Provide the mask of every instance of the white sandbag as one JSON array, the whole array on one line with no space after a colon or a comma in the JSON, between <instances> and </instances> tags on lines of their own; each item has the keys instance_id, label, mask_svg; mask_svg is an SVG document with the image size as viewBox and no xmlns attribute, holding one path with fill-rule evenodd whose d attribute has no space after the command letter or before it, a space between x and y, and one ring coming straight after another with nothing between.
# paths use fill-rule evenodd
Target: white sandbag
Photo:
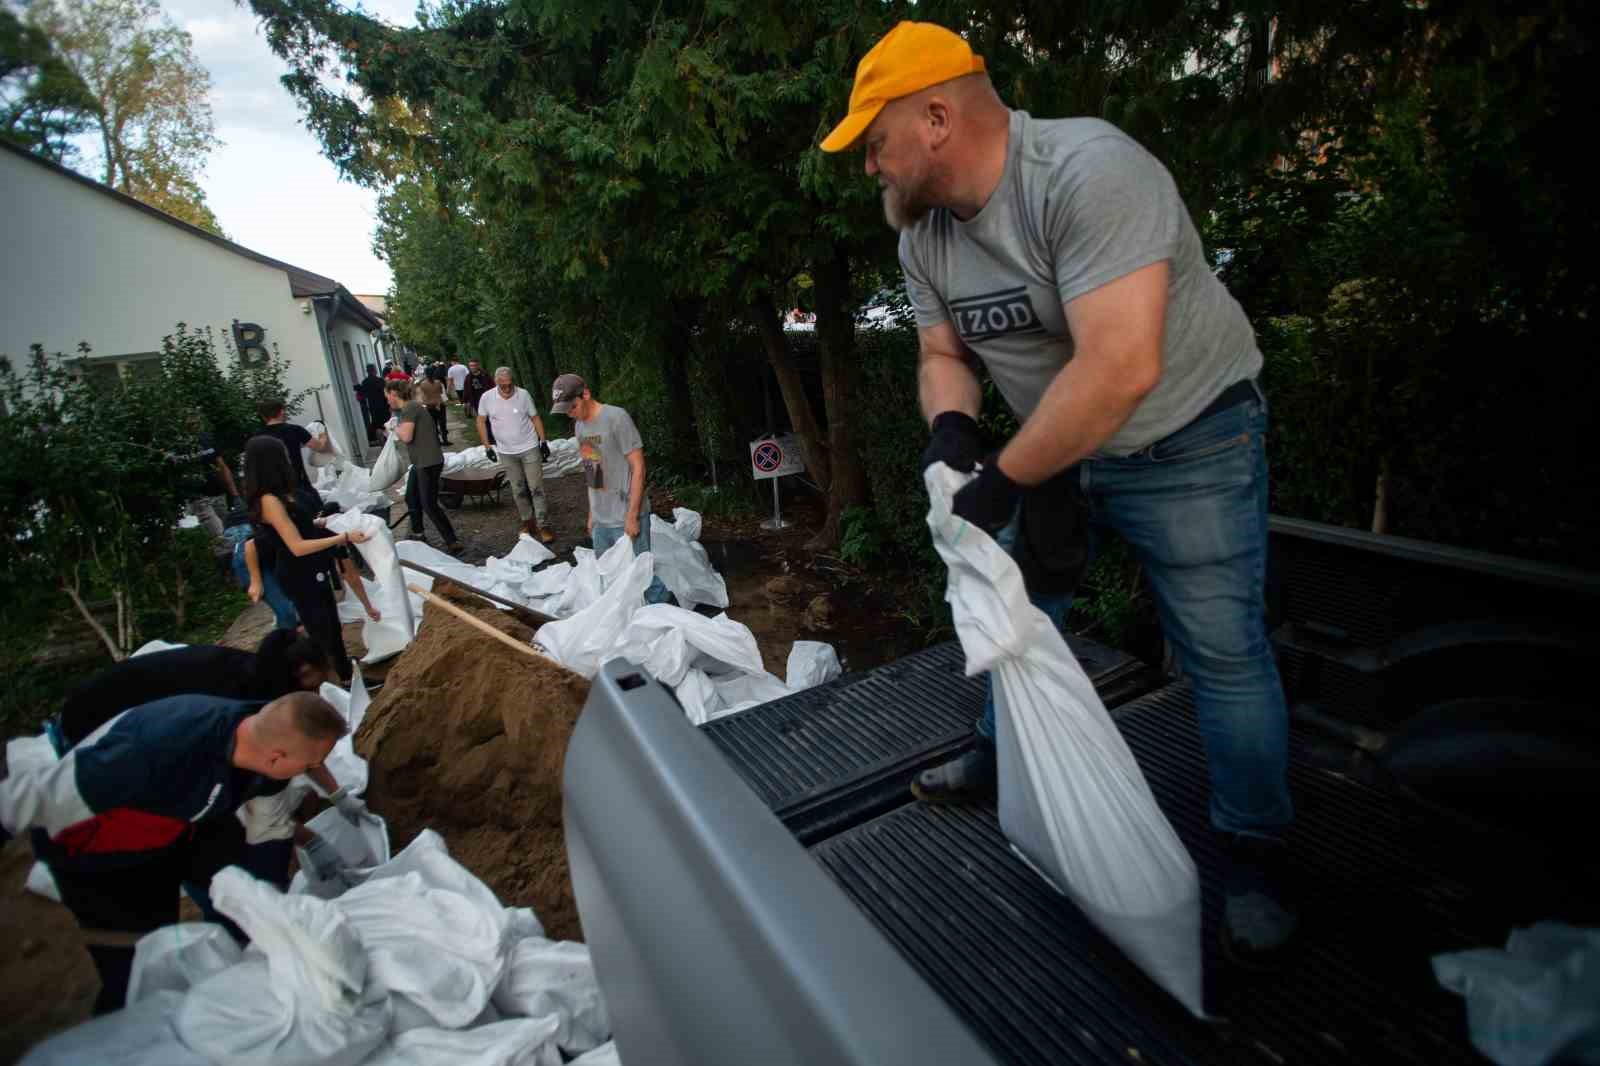
<instances>
[{"instance_id":1,"label":"white sandbag","mask_svg":"<svg viewBox=\"0 0 1600 1066\"><path fill-rule=\"evenodd\" d=\"M423 566L442 574L453 581L478 590L487 590L495 584L482 568L468 564L419 540L402 540L395 543L395 550L400 559ZM414 570L404 570L406 581L431 589L432 578Z\"/></svg>"},{"instance_id":2,"label":"white sandbag","mask_svg":"<svg viewBox=\"0 0 1600 1066\"><path fill-rule=\"evenodd\" d=\"M178 1035L190 1051L234 1066L354 1066L382 1042L390 1024L392 1008L387 995L374 994L367 979L367 955L349 920L331 903L305 895L284 895L236 867L227 867L214 877L209 888L214 906L241 926L251 940L253 950L243 961L204 980L190 990L174 1018Z\"/></svg>"},{"instance_id":3,"label":"white sandbag","mask_svg":"<svg viewBox=\"0 0 1600 1066\"><path fill-rule=\"evenodd\" d=\"M674 523L669 523L658 516L650 515L651 551L655 558L655 573L683 607L690 608L703 604L721 608L727 608L729 601L726 585L722 575L712 568L705 548ZM680 508L673 513L686 516L685 528L691 528L698 534L699 516L693 512Z\"/></svg>"},{"instance_id":4,"label":"white sandbag","mask_svg":"<svg viewBox=\"0 0 1600 1066\"><path fill-rule=\"evenodd\" d=\"M536 913L532 908L506 908L507 922L507 942L512 943L530 937L544 938L545 934L544 928Z\"/></svg>"},{"instance_id":5,"label":"white sandbag","mask_svg":"<svg viewBox=\"0 0 1600 1066\"><path fill-rule=\"evenodd\" d=\"M560 618L566 618L589 606L600 598L602 590L601 579L596 558L592 549L580 546L573 549L574 568L561 592L561 596L552 614ZM615 544L611 550L617 549Z\"/></svg>"},{"instance_id":6,"label":"white sandbag","mask_svg":"<svg viewBox=\"0 0 1600 1066\"><path fill-rule=\"evenodd\" d=\"M47 769L58 761L54 747L46 733L14 738L8 741L5 748L7 773L13 777L38 770Z\"/></svg>"},{"instance_id":7,"label":"white sandbag","mask_svg":"<svg viewBox=\"0 0 1600 1066\"><path fill-rule=\"evenodd\" d=\"M444 457L445 462L443 473L447 475L466 470L490 470L497 469L499 464L487 457L486 450L482 444L453 453L446 453Z\"/></svg>"},{"instance_id":8,"label":"white sandbag","mask_svg":"<svg viewBox=\"0 0 1600 1066\"><path fill-rule=\"evenodd\" d=\"M611 1037L611 1023L595 973L589 950L584 944L529 937L516 942L510 950L507 968L494 994L494 1003L505 1015L535 1018L554 1016L560 1021L553 1038L562 1051L572 1054L593 1049Z\"/></svg>"},{"instance_id":9,"label":"white sandbag","mask_svg":"<svg viewBox=\"0 0 1600 1066\"><path fill-rule=\"evenodd\" d=\"M24 884L25 890L46 899L59 903L61 899L60 890L48 866L41 862L35 862L30 868Z\"/></svg>"},{"instance_id":10,"label":"white sandbag","mask_svg":"<svg viewBox=\"0 0 1600 1066\"><path fill-rule=\"evenodd\" d=\"M313 420L305 426L307 431L313 438L328 433L329 450L322 452L306 447L302 447L303 459L308 469L333 467L348 463L348 458L343 452L336 438L323 421Z\"/></svg>"},{"instance_id":11,"label":"white sandbag","mask_svg":"<svg viewBox=\"0 0 1600 1066\"><path fill-rule=\"evenodd\" d=\"M370 470L350 463L338 468L323 468L317 473L318 482L316 487L325 500L337 504L342 511L356 510L361 511L391 502L383 493L372 488Z\"/></svg>"},{"instance_id":12,"label":"white sandbag","mask_svg":"<svg viewBox=\"0 0 1600 1066\"><path fill-rule=\"evenodd\" d=\"M1194 863L1157 804L1134 757L1057 628L1028 599L1018 566L995 541L951 511L951 497L969 479L938 463L924 474L931 505L927 520L936 547L949 569L947 594L969 677L989 670L996 702L1000 826L1016 850L1072 901L1145 972L1197 1016L1203 1016L1199 882Z\"/></svg>"},{"instance_id":13,"label":"white sandbag","mask_svg":"<svg viewBox=\"0 0 1600 1066\"><path fill-rule=\"evenodd\" d=\"M368 538L356 546L375 578L366 584L368 596L381 617L376 622L362 614L364 620L362 638L367 650L361 661L368 664L380 662L397 654L410 644L418 625L406 587L406 572L400 565L401 556L387 524L377 516L348 511L327 519L326 528L337 533L346 533L359 530Z\"/></svg>"},{"instance_id":14,"label":"white sandbag","mask_svg":"<svg viewBox=\"0 0 1600 1066\"><path fill-rule=\"evenodd\" d=\"M505 937L508 922L503 907L496 901L486 902L449 889L429 886L421 872L414 871L401 876L367 880L332 901L358 933L368 955L368 979L392 995L421 1010L428 1025L456 1029L469 1025L487 1006L506 966Z\"/></svg>"},{"instance_id":15,"label":"white sandbag","mask_svg":"<svg viewBox=\"0 0 1600 1066\"><path fill-rule=\"evenodd\" d=\"M686 540L696 542L700 540L702 528L702 516L697 512L687 508L675 507L673 511L673 525L678 535Z\"/></svg>"},{"instance_id":16,"label":"white sandbag","mask_svg":"<svg viewBox=\"0 0 1600 1066\"><path fill-rule=\"evenodd\" d=\"M713 675L712 680L723 706L712 715L712 719L766 703L792 694L792 690L780 679L764 670L720 677Z\"/></svg>"},{"instance_id":17,"label":"white sandbag","mask_svg":"<svg viewBox=\"0 0 1600 1066\"><path fill-rule=\"evenodd\" d=\"M84 1066L88 1064L116 1064L120 1066L212 1066L210 1060L186 1048L179 1039L173 1019L184 997L177 991L161 991L127 1007L90 1020L59 1033L36 1045L20 1061L19 1066Z\"/></svg>"},{"instance_id":18,"label":"white sandbag","mask_svg":"<svg viewBox=\"0 0 1600 1066\"><path fill-rule=\"evenodd\" d=\"M1482 949L1440 954L1431 963L1440 986L1465 998L1470 1039L1477 1050L1500 1066L1541 1066L1546 1062L1600 1063L1600 929L1576 927L1556 922L1542 922L1512 930L1504 950Z\"/></svg>"},{"instance_id":19,"label":"white sandbag","mask_svg":"<svg viewBox=\"0 0 1600 1066\"><path fill-rule=\"evenodd\" d=\"M397 433L390 432L371 469L368 482L370 491L381 492L389 488L401 480L409 469L411 465L408 448L399 438Z\"/></svg>"},{"instance_id":20,"label":"white sandbag","mask_svg":"<svg viewBox=\"0 0 1600 1066\"><path fill-rule=\"evenodd\" d=\"M798 691L828 682L841 676L842 668L835 650L831 645L823 642L797 640L793 644L786 665L786 684L790 689Z\"/></svg>"},{"instance_id":21,"label":"white sandbag","mask_svg":"<svg viewBox=\"0 0 1600 1066\"><path fill-rule=\"evenodd\" d=\"M527 533L518 535L518 543L506 558L491 556L487 558L483 567L486 576L496 582L511 583L519 588L531 575L532 567L555 558L555 554Z\"/></svg>"},{"instance_id":22,"label":"white sandbag","mask_svg":"<svg viewBox=\"0 0 1600 1066\"><path fill-rule=\"evenodd\" d=\"M349 692L332 683L323 683L318 693L344 716L349 728L347 734L338 740L323 764L339 785L358 795L364 792L369 778L369 768L366 760L354 751L353 741L371 701L359 665L354 668ZM327 794L307 776L301 775L294 779L325 798Z\"/></svg>"},{"instance_id":23,"label":"white sandbag","mask_svg":"<svg viewBox=\"0 0 1600 1066\"><path fill-rule=\"evenodd\" d=\"M531 574L522 584L519 591L524 600L531 600L560 595L569 583L574 567L571 563L560 562Z\"/></svg>"},{"instance_id":24,"label":"white sandbag","mask_svg":"<svg viewBox=\"0 0 1600 1066\"><path fill-rule=\"evenodd\" d=\"M186 993L192 986L241 960L244 951L225 927L218 924L205 922L180 922L153 930L137 941L128 985L126 1003L132 1005L162 992Z\"/></svg>"},{"instance_id":25,"label":"white sandbag","mask_svg":"<svg viewBox=\"0 0 1600 1066\"><path fill-rule=\"evenodd\" d=\"M357 875L366 883L418 873L427 886L454 892L466 897L482 910L505 909L496 896L482 881L450 856L446 843L438 833L426 828L408 846L386 863ZM508 916L504 920L509 924L512 919Z\"/></svg>"},{"instance_id":26,"label":"white sandbag","mask_svg":"<svg viewBox=\"0 0 1600 1066\"><path fill-rule=\"evenodd\" d=\"M568 1066L621 1066L621 1061L614 1042L607 1043L573 1060Z\"/></svg>"},{"instance_id":27,"label":"white sandbag","mask_svg":"<svg viewBox=\"0 0 1600 1066\"><path fill-rule=\"evenodd\" d=\"M622 657L641 666L657 680L670 687L678 686L691 668L699 668L710 674L757 672L762 670L761 653L751 629L723 614L713 619L681 607L665 604L645 605L634 613L606 658Z\"/></svg>"},{"instance_id":28,"label":"white sandbag","mask_svg":"<svg viewBox=\"0 0 1600 1066\"><path fill-rule=\"evenodd\" d=\"M390 861L390 846L385 819L369 812L359 826L352 825L334 806L320 812L305 823L306 827L333 846L347 871L367 871ZM296 847L299 869L291 882L289 892L296 894L306 893L324 899L331 899L342 895L350 885L351 874L324 881L311 877L311 864L306 860L303 849Z\"/></svg>"},{"instance_id":29,"label":"white sandbag","mask_svg":"<svg viewBox=\"0 0 1600 1066\"><path fill-rule=\"evenodd\" d=\"M550 455L544 462L542 468L542 477L546 480L571 474L581 469L581 457L577 440L569 437L549 441Z\"/></svg>"},{"instance_id":30,"label":"white sandbag","mask_svg":"<svg viewBox=\"0 0 1600 1066\"><path fill-rule=\"evenodd\" d=\"M713 681L705 671L698 669L689 669L683 679L674 689L674 693L690 722L697 726L705 724L722 713L724 705Z\"/></svg>"},{"instance_id":31,"label":"white sandbag","mask_svg":"<svg viewBox=\"0 0 1600 1066\"><path fill-rule=\"evenodd\" d=\"M347 585L341 592L337 601L337 609L338 619L341 625L362 622L368 618L364 607L359 599ZM371 594L371 583L367 583L369 595Z\"/></svg>"},{"instance_id":32,"label":"white sandbag","mask_svg":"<svg viewBox=\"0 0 1600 1066\"><path fill-rule=\"evenodd\" d=\"M587 678L594 678L602 661L611 656L612 649L633 614L643 606L643 595L651 580L653 561L651 553L645 552L634 558L597 601L570 617L545 624L535 633L535 646L569 669ZM632 553L631 541L623 537L603 558L610 558L620 548Z\"/></svg>"},{"instance_id":33,"label":"white sandbag","mask_svg":"<svg viewBox=\"0 0 1600 1066\"><path fill-rule=\"evenodd\" d=\"M367 1066L561 1066L562 1058L552 1038L558 1021L553 1017L532 1019L511 1019L462 1030L418 1028L397 1035L367 1061Z\"/></svg>"},{"instance_id":34,"label":"white sandbag","mask_svg":"<svg viewBox=\"0 0 1600 1066\"><path fill-rule=\"evenodd\" d=\"M161 640L153 640L146 643L130 654L129 658L133 658L157 652L180 649L189 646L182 643L173 643Z\"/></svg>"}]
</instances>

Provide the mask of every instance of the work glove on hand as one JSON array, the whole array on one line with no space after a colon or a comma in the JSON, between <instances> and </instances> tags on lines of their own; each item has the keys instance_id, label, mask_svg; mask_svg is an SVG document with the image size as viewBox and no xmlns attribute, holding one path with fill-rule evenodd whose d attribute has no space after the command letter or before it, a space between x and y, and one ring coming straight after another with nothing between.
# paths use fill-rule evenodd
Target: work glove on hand
<instances>
[{"instance_id":1,"label":"work glove on hand","mask_svg":"<svg viewBox=\"0 0 1600 1066\"><path fill-rule=\"evenodd\" d=\"M541 461L548 461L551 453L551 449L547 441L541 440L539 443L539 449Z\"/></svg>"},{"instance_id":2,"label":"work glove on hand","mask_svg":"<svg viewBox=\"0 0 1600 1066\"><path fill-rule=\"evenodd\" d=\"M304 860L311 868L306 872L315 881L324 882L337 879L341 874L343 866L341 857L333 845L321 836L317 836L302 851Z\"/></svg>"},{"instance_id":3,"label":"work glove on hand","mask_svg":"<svg viewBox=\"0 0 1600 1066\"><path fill-rule=\"evenodd\" d=\"M959 473L970 473L984 454L980 427L973 418L960 411L946 411L937 416L931 424L931 437L922 454L920 467L924 471L936 462L943 462Z\"/></svg>"},{"instance_id":4,"label":"work glove on hand","mask_svg":"<svg viewBox=\"0 0 1600 1066\"><path fill-rule=\"evenodd\" d=\"M1087 510L1076 487L1077 469L1070 469L1025 492L1021 502L1018 535L1012 551L1030 595L1068 596L1075 591L1088 563L1088 531Z\"/></svg>"},{"instance_id":5,"label":"work glove on hand","mask_svg":"<svg viewBox=\"0 0 1600 1066\"><path fill-rule=\"evenodd\" d=\"M486 446L485 453L488 460L492 462L498 462L498 456L496 450L490 446Z\"/></svg>"},{"instance_id":6,"label":"work glove on hand","mask_svg":"<svg viewBox=\"0 0 1600 1066\"><path fill-rule=\"evenodd\" d=\"M979 474L956 493L952 501L953 513L994 536L1013 519L1024 489L1000 470L997 451L985 461Z\"/></svg>"},{"instance_id":7,"label":"work glove on hand","mask_svg":"<svg viewBox=\"0 0 1600 1066\"><path fill-rule=\"evenodd\" d=\"M347 786L341 786L327 797L330 803L334 805L338 811L352 826L359 827L363 818L369 814L364 802L360 797L350 793Z\"/></svg>"}]
</instances>

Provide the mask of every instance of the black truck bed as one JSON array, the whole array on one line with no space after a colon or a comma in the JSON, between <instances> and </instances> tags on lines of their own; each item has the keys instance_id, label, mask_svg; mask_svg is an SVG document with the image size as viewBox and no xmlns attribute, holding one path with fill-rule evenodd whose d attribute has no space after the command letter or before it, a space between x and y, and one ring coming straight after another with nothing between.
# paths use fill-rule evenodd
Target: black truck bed
<instances>
[{"instance_id":1,"label":"black truck bed","mask_svg":"<svg viewBox=\"0 0 1600 1066\"><path fill-rule=\"evenodd\" d=\"M1550 888L1549 859L1530 842L1491 834L1420 803L1329 770L1320 742L1297 728L1292 739L1292 785L1298 811L1292 845L1304 892L1303 928L1295 963L1281 974L1253 975L1229 966L1215 949L1219 911L1215 843L1208 828L1206 772L1189 693L1182 684L1165 685L1112 709L1159 801L1201 869L1205 891L1207 1006L1216 1021L1198 1022L1168 997L1012 854L989 807L932 807L912 801L905 788L914 770L959 750L982 703L982 682L963 677L960 647L951 644L710 724L704 732L858 906L1002 1061L1016 1063L1441 1063L1481 1061L1468 1043L1463 1003L1434 984L1428 958L1437 952L1503 943L1510 926L1542 918L1595 919ZM1076 639L1073 646L1111 705L1158 681L1122 653Z\"/></svg>"}]
</instances>

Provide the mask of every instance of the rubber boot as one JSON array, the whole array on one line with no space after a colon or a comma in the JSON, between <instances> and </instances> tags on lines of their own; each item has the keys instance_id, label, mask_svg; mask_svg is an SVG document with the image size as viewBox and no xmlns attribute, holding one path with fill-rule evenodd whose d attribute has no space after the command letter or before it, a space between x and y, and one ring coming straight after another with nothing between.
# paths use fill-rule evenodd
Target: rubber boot
<instances>
[{"instance_id":1,"label":"rubber boot","mask_svg":"<svg viewBox=\"0 0 1600 1066\"><path fill-rule=\"evenodd\" d=\"M1271 970L1281 966L1298 924L1298 908L1288 871L1288 848L1282 841L1253 835L1227 834L1223 874L1225 905L1222 935L1224 954L1233 962L1246 969Z\"/></svg>"}]
</instances>

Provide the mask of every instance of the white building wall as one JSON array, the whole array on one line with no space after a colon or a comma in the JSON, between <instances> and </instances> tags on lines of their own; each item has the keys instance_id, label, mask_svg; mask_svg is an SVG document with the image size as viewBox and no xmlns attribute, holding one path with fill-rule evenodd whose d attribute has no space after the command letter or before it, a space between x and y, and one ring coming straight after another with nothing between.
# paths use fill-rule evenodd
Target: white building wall
<instances>
[{"instance_id":1,"label":"white building wall","mask_svg":"<svg viewBox=\"0 0 1600 1066\"><path fill-rule=\"evenodd\" d=\"M196 329L211 326L220 354L234 318L265 327L267 343L288 361L287 384L290 392L330 385L316 315L301 310L310 301L293 299L285 272L235 253L8 151L0 151L0 356L25 357L31 343L42 343L47 352L71 353L85 340L99 357L158 351L162 340L181 321ZM316 417L313 403L293 418L302 423ZM327 405L330 418L340 419L337 405Z\"/></svg>"}]
</instances>

